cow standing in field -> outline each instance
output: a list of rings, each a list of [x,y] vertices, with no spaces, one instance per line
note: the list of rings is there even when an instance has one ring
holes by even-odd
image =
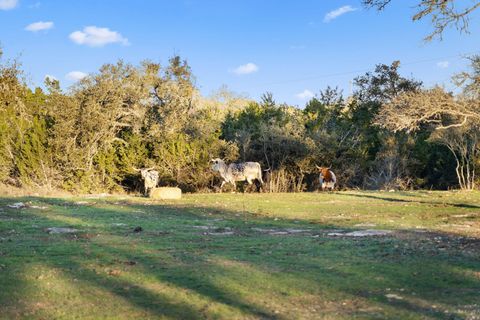
[[[256,162],[232,163],[228,165],[221,159],[217,158],[210,161],[214,164],[212,166],[212,170],[218,172],[223,180],[220,189],[224,186],[225,183],[230,183],[236,188],[236,181],[247,181],[250,186],[254,180],[256,180],[263,184],[262,176],[262,172],[260,164]]]
[[[157,186],[159,179],[159,172],[152,169],[154,169],[155,168],[146,168],[142,169],[134,169],[137,171],[141,173],[142,178],[144,182],[144,189],[145,195],[149,195],[150,191]]]
[[[316,166],[317,168],[320,172],[319,177],[319,181],[322,191],[330,189],[332,191],[334,190],[337,180],[335,175],[333,171],[330,170],[330,168]]]

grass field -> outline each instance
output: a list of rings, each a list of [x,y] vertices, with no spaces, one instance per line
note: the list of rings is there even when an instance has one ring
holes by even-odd
[[[284,319],[480,319],[480,193],[426,192],[356,192],[287,194],[192,194],[179,201],[164,202],[135,197],[0,197],[0,319]],[[378,229],[390,232],[382,236],[349,237],[346,233],[364,229]],[[66,227],[78,229],[75,233],[56,234],[45,232],[49,227]],[[26,204],[22,209],[8,206],[19,202]]]

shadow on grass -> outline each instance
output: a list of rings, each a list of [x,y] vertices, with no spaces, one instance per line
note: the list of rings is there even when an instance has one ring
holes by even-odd
[[[473,209],[480,209],[479,205],[464,203],[451,203],[428,201],[409,200],[385,196],[370,195],[364,193],[360,194],[345,192],[343,193],[336,193],[339,195],[355,197],[363,198],[367,198],[376,200],[380,200],[388,202],[411,203],[417,203],[431,205],[443,205],[453,207]]]
[[[478,241],[466,244],[467,250],[463,252],[454,247],[442,250],[446,244],[433,241],[429,234],[419,234],[410,230],[403,231],[401,239],[395,237],[360,239],[331,238],[325,234],[325,226],[259,217],[253,213],[241,214],[217,208],[183,207],[153,204],[147,206],[126,201],[98,200],[94,206],[84,206],[68,200],[37,198],[14,199],[2,198],[0,205],[21,201],[30,201],[49,204],[51,209],[36,212],[26,209],[9,210],[0,214],[7,223],[0,226],[0,238],[4,238],[7,250],[1,252],[11,261],[0,273],[0,282],[10,288],[17,287],[22,295],[28,293],[21,288],[30,286],[21,277],[25,265],[32,261],[46,264],[89,285],[104,289],[155,316],[189,319],[210,317],[214,316],[208,308],[209,301],[232,308],[246,318],[290,318],[296,314],[277,313],[264,300],[278,300],[277,304],[287,303],[287,308],[297,307],[306,308],[302,302],[290,302],[289,296],[296,301],[304,295],[319,296],[315,303],[333,302],[338,304],[334,311],[342,316],[391,317],[409,316],[442,319],[446,317],[465,318],[464,314],[455,311],[463,305],[477,303],[480,280],[466,275],[465,272],[479,272]],[[129,280],[93,271],[77,260],[93,258],[100,260],[101,265],[115,266],[118,262],[134,261],[134,269],[157,282],[187,291],[202,298],[200,305],[151,290]],[[72,238],[66,235],[46,235],[41,228],[67,225],[61,220],[73,217],[85,224],[67,224],[87,232],[93,231],[112,238],[110,242],[96,239]],[[310,230],[308,235],[275,236],[253,232],[251,228],[304,228]],[[38,240],[44,237],[54,238],[46,246],[56,246],[59,255],[31,253],[31,247],[38,246]],[[236,232],[231,236],[210,235],[198,228],[211,226],[223,230],[228,227]],[[386,297],[387,288],[409,297],[394,301]],[[349,309],[342,304],[341,300],[357,300],[361,307]],[[8,293],[0,294],[0,305],[13,305]],[[444,234],[445,241],[461,241],[457,236]],[[145,231],[137,234],[131,231],[136,224],[142,226]],[[246,274],[228,264],[251,268]],[[232,283],[218,283],[217,277],[229,278]],[[16,224],[18,232],[9,235],[8,230]],[[124,228],[111,227],[117,223],[127,224]],[[85,255],[85,245],[94,253]],[[376,311],[359,311],[374,306]],[[444,306],[444,311],[439,311],[434,305]],[[223,266],[218,261],[229,262]]]

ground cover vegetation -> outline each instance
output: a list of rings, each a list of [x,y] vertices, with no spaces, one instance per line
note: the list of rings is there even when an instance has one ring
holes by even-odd
[[[409,192],[372,192],[345,191],[333,193],[300,193],[189,194],[177,201],[157,201],[137,196],[90,197],[0,197],[0,319],[242,319],[477,319],[480,314],[478,295],[480,288],[480,226],[479,222],[480,194],[476,192],[417,191]]]

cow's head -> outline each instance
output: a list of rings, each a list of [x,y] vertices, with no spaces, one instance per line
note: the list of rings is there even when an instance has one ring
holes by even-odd
[[[210,162],[212,163],[212,167],[211,167],[213,171],[217,171],[218,172],[225,166],[225,162],[222,159],[218,158],[214,158],[216,159],[211,159]]]
[[[145,180],[147,176],[148,172],[154,169],[154,167],[150,167],[152,168],[148,168],[138,169],[134,168],[135,171],[140,172],[143,179]]]
[[[327,176],[329,171],[330,171],[330,168],[328,167],[321,167],[316,165],[316,167],[319,171],[320,172],[320,176],[323,177]]]

